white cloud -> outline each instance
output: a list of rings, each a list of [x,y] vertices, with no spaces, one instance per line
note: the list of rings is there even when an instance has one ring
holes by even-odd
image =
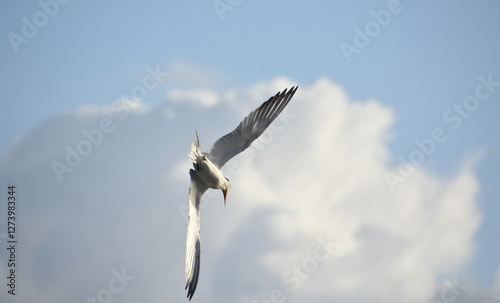
[[[94,116],[102,114],[110,114],[118,112],[123,107],[127,107],[128,111],[139,112],[145,113],[151,109],[150,106],[144,103],[139,99],[133,99],[122,97],[114,101],[110,106],[84,105],[80,106],[76,112],[80,115]]]
[[[177,89],[172,89],[167,95],[167,100],[174,102],[187,102],[196,105],[204,107],[211,107],[216,105],[219,101],[219,96],[214,91],[207,89],[197,89],[193,90]]]
[[[388,134],[394,121],[394,112],[376,101],[352,102],[342,88],[325,79],[320,79],[310,87],[301,86],[287,109],[257,142],[227,165],[225,171],[232,183],[225,209],[219,191],[207,191],[202,210],[202,265],[199,287],[192,301],[260,302],[270,297],[274,290],[281,291],[287,302],[425,302],[433,297],[440,286],[438,276],[458,275],[474,252],[474,238],[480,223],[477,198],[479,185],[474,173],[474,163],[467,160],[455,175],[445,180],[420,167],[392,193],[384,177],[391,155],[387,146]],[[199,129],[203,149],[207,149],[216,137],[232,130],[243,116],[267,98],[293,83],[287,79],[281,78],[240,91],[227,92],[221,96],[210,90],[180,90],[169,95],[171,101],[186,100],[211,109],[209,117],[204,111],[193,112],[169,102],[139,111],[131,110],[123,120],[119,111],[85,109],[53,118],[10,148],[0,161],[2,184],[15,183],[22,198],[19,208],[20,226],[19,236],[23,241],[20,259],[19,274],[23,281],[18,300],[44,302],[83,302],[108,286],[111,271],[123,268],[136,278],[120,293],[113,295],[116,302],[156,301],[183,302],[185,229],[182,207],[187,204],[189,160],[186,155],[194,138],[194,127]],[[82,139],[82,129],[95,129],[103,119],[110,119],[115,128],[59,183],[50,164],[54,161],[65,161],[65,146],[76,146]],[[332,239],[338,244],[332,254],[322,259],[319,239]],[[293,273],[295,265],[302,269],[303,276]],[[215,107],[221,99],[228,107]],[[4,259],[0,265],[6,273]],[[3,291],[0,298],[7,298]]]
[[[219,89],[227,86],[227,81],[225,76],[219,73],[216,69],[209,66],[203,66],[197,65],[181,60],[177,60],[168,66],[169,79],[166,83],[169,86],[177,88],[179,87],[187,89],[193,89],[201,87],[207,87]]]

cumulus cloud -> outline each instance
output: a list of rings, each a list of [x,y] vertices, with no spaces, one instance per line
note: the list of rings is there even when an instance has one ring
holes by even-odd
[[[389,132],[394,120],[394,111],[374,100],[353,102],[341,87],[325,78],[309,86],[301,86],[289,106],[275,122],[249,149],[227,164],[224,172],[232,182],[226,209],[219,191],[208,191],[202,202],[202,265],[199,287],[192,301],[221,302],[260,302],[273,299],[289,302],[425,302],[435,298],[443,286],[442,275],[457,276],[474,252],[474,237],[481,221],[477,198],[480,188],[474,172],[475,162],[466,158],[460,170],[448,178],[438,177],[420,167],[392,192],[384,177],[392,156],[387,146]],[[2,184],[16,183],[19,194],[19,237],[23,242],[19,255],[19,275],[23,281],[15,300],[45,302],[86,302],[87,298],[105,299],[110,294],[114,302],[161,301],[182,303],[185,299],[184,284],[185,214],[189,181],[187,153],[197,127],[205,150],[220,136],[232,130],[248,112],[272,95],[294,83],[284,77],[239,91],[229,91],[220,95],[207,89],[170,92],[168,101],[140,110],[98,110],[85,108],[53,118],[11,146],[0,162]],[[58,178],[53,166],[54,161],[71,168]],[[111,281],[123,270],[130,279],[119,285]],[[185,102],[206,109],[195,111],[170,101]],[[7,271],[3,252],[0,271]],[[0,298],[11,298],[3,291]],[[110,292],[121,284],[120,291]],[[6,225],[2,216],[0,224]]]
[[[169,86],[176,88],[195,89],[201,87],[207,87],[219,89],[226,87],[228,82],[225,76],[221,74],[217,69],[209,66],[202,66],[181,60],[177,60],[168,65],[168,69],[169,77],[166,83]]]
[[[211,107],[216,105],[219,101],[218,95],[214,91],[207,89],[186,90],[180,89],[172,89],[167,95],[167,99],[173,102],[186,102],[201,106],[202,107]]]

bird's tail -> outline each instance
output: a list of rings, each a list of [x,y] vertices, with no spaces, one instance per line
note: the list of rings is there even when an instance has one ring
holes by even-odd
[[[199,138],[196,130],[195,129],[196,138],[192,144],[190,153],[187,155],[192,159],[193,163],[196,163],[196,161],[199,156],[201,156],[200,145]]]

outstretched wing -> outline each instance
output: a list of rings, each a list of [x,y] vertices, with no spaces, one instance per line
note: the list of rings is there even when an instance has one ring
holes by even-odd
[[[276,94],[247,116],[243,120],[236,129],[217,140],[205,154],[206,157],[220,169],[233,157],[248,148],[253,141],[258,138],[283,110],[289,102],[299,86],[291,88],[287,93],[287,88],[282,92]]]
[[[201,198],[207,188],[198,176],[197,172],[191,169],[190,172],[191,181],[189,191],[189,222],[187,231],[186,252],[186,285],[185,289],[189,289],[187,296],[190,301],[196,289],[198,282],[200,267],[200,204]]]

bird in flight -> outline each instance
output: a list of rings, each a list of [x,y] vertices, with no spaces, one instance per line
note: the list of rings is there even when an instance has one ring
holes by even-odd
[[[249,147],[253,141],[257,139],[285,108],[299,87],[296,86],[278,93],[269,99],[243,119],[236,129],[217,140],[207,152],[201,153],[199,138],[196,131],[196,138],[188,155],[192,159],[194,169],[190,169],[189,206],[189,222],[187,231],[186,252],[186,285],[184,289],[188,289],[187,297],[191,300],[198,283],[200,267],[200,202],[203,195],[208,188],[223,190],[224,204],[226,208],[227,193],[231,186],[229,179],[223,176],[222,170],[226,162]]]

